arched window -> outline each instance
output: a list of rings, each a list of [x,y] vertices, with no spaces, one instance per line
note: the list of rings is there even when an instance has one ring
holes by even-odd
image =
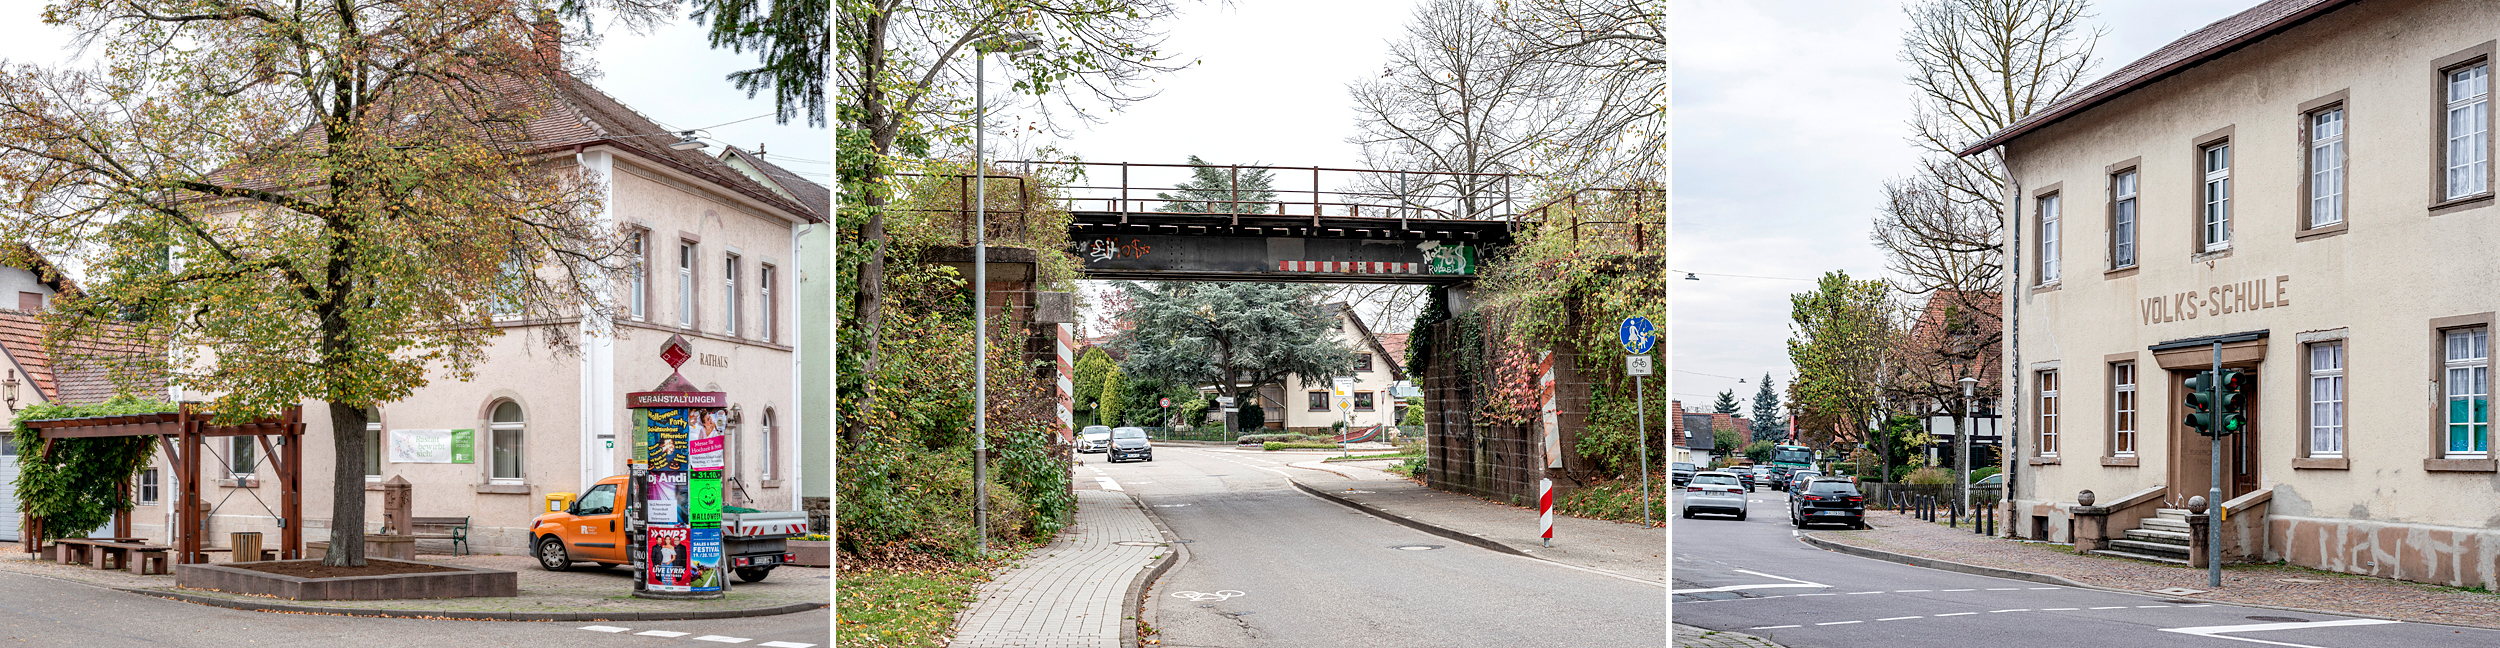
[[[504,401],[495,406],[491,417],[490,428],[490,480],[497,483],[520,483],[523,476],[522,461],[523,437],[525,426],[522,408],[516,402]]]
[[[774,408],[767,407],[762,413],[761,424],[761,466],[759,478],[769,483],[777,478],[777,468],[780,463],[779,454],[778,431]]]
[[[377,408],[368,407],[365,411],[366,422],[365,426],[366,444],[365,454],[367,459],[365,474],[369,479],[379,480],[382,473],[384,438],[381,414]]]

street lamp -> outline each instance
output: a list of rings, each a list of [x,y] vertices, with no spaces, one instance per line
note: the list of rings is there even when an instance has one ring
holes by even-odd
[[[1959,477],[1957,504],[1963,511],[1969,511],[1969,494],[1971,490],[1969,461],[1970,455],[1970,435],[1974,430],[1971,414],[1973,407],[1977,379],[1966,375],[1957,381],[1962,388],[1963,405],[1961,415],[1957,421],[1955,440],[1956,465]]]
[[[987,351],[986,200],[985,134],[986,118],[985,85],[986,55],[994,53],[1013,53],[1029,50],[1039,45],[1039,39],[1027,32],[1009,32],[984,39],[974,44],[976,54],[975,177],[976,189],[974,285],[976,320],[975,431],[975,516],[979,555],[987,557],[986,455]]]

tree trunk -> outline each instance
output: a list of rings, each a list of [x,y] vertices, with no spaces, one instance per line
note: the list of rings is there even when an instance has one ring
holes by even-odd
[[[329,539],[330,545],[321,563],[331,566],[362,566],[366,564],[363,525],[366,516],[363,465],[366,460],[365,408],[334,402],[328,404],[335,451],[334,461],[333,502]]]

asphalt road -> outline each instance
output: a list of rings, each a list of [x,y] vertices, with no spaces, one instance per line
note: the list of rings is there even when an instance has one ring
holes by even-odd
[[[648,648],[735,645],[749,647],[784,642],[775,648],[830,645],[830,610],[743,619],[635,622],[493,622],[374,618],[241,611],[131,594],[84,584],[0,571],[0,643],[13,646],[97,648],[128,647],[167,647],[232,648],[237,646],[395,648],[460,648],[511,647]],[[641,635],[645,632],[680,633],[673,636]],[[749,640],[732,644],[721,641],[727,637]]]
[[[1667,644],[1666,595],[1657,585],[1478,548],[1417,531],[1295,490],[1284,476],[1288,463],[1318,458],[1308,453],[1260,453],[1175,445],[1156,447],[1156,461],[1108,464],[1101,455],[1085,455],[1088,466],[1102,469],[1119,487],[1136,495],[1187,544],[1186,562],[1167,572],[1150,595],[1158,602],[1162,645],[1182,648],[1535,646],[1654,647]]]
[[[1707,514],[1692,520],[1676,519],[1672,580],[1675,622],[1705,628],[1764,636],[1792,648],[1974,645],[2179,647],[2269,645],[2315,648],[2382,648],[2386,646],[2500,646],[2500,632],[2225,605],[2209,605],[2159,596],[2062,587],[1934,570],[1815,549],[1799,540],[1787,519],[1785,494],[1765,489],[1752,494],[1748,520]]]

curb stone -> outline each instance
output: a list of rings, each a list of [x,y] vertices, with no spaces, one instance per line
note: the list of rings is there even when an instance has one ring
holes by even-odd
[[[324,615],[441,620],[502,621],[638,621],[703,620],[770,616],[795,613],[829,607],[826,603],[795,603],[763,608],[669,612],[622,611],[618,612],[538,612],[405,610],[311,606],[256,600],[236,600],[168,590],[113,587],[117,591],[222,608],[259,612],[320,614]]]
[[[1678,648],[1786,648],[1770,640],[1741,633],[1708,630],[1703,628],[1681,624],[1673,624],[1675,644]]]
[[[1139,648],[1142,639],[1138,633],[1138,625],[1142,623],[1160,628],[1149,616],[1156,610],[1142,601],[1144,592],[1150,589],[1179,559],[1186,546],[1168,541],[1180,539],[1135,493],[1127,493],[1129,498],[1165,538],[1167,550],[1154,567],[1139,574],[1126,588],[1122,608],[1126,622],[1122,627],[1121,642],[1122,648]]]
[[[2160,596],[2164,598],[2207,604],[2266,609],[2318,615],[2373,619],[2407,623],[2493,630],[2485,626],[2406,619],[2345,611],[2334,611],[2186,596],[2158,595],[2152,592],[2091,585],[2051,574],[2043,574],[1972,565],[1849,545],[1819,538],[1810,533],[1798,536],[1808,544],[1827,551],[1939,570],[2065,586],[2083,589],[2143,596]]]
[[[1499,542],[1414,520],[1391,513],[1313,488],[1299,481],[1288,479],[1300,490],[1327,500],[1424,532],[1493,551],[1529,558],[1542,559]]]

